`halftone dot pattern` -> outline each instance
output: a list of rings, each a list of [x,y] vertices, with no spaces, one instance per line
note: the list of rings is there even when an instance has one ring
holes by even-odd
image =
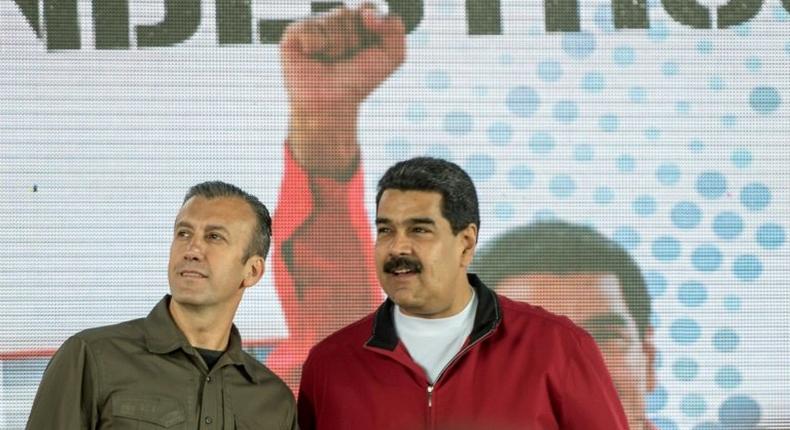
[[[701,328],[699,324],[696,320],[686,317],[679,318],[672,322],[670,329],[670,335],[673,341],[681,345],[688,345],[696,342],[701,337]]]
[[[742,378],[741,374],[737,367],[733,366],[722,366],[715,372],[715,381],[717,386],[724,389],[734,389],[740,386]]]
[[[685,356],[677,359],[673,364],[673,374],[675,378],[681,381],[691,381],[695,379],[699,372],[699,365],[697,361],[690,357]]]
[[[627,250],[633,250],[638,247],[641,242],[641,239],[639,234],[636,230],[631,227],[620,227],[614,232],[613,239],[617,242],[624,248]]]
[[[741,216],[734,212],[725,211],[716,215],[713,221],[712,228],[715,234],[720,238],[726,240],[731,240],[737,238],[743,230],[743,221]]]
[[[598,187],[595,191],[594,196],[594,200],[597,204],[601,205],[605,205],[611,203],[615,198],[614,192],[611,188],[607,187]]]
[[[696,183],[697,192],[702,196],[709,199],[716,199],[724,195],[727,189],[727,183],[726,178],[722,173],[715,171],[711,171],[707,172],[704,172],[698,176]]]
[[[740,202],[745,208],[751,211],[760,211],[770,204],[772,196],[768,187],[761,183],[752,183],[742,188],[740,194]]]
[[[599,93],[605,89],[606,82],[604,74],[595,71],[593,72],[589,72],[585,74],[582,80],[581,88],[586,92],[591,93]]]
[[[663,386],[658,386],[657,388],[648,394],[645,400],[646,405],[646,409],[648,413],[655,413],[660,411],[664,409],[667,403],[668,399],[668,394],[666,390]]]
[[[507,145],[511,140],[513,133],[512,127],[507,122],[497,121],[490,125],[487,131],[488,139],[491,143],[495,145],[502,146]]]
[[[561,64],[556,61],[543,61],[538,64],[537,71],[538,76],[542,81],[549,82],[556,82],[561,78],[563,73]]]
[[[632,173],[636,167],[636,160],[632,155],[628,154],[623,154],[618,157],[616,161],[617,169],[620,173]]]
[[[698,226],[702,218],[702,212],[698,205],[692,202],[684,201],[686,202],[679,202],[672,207],[671,214],[671,219],[674,226],[680,229],[692,229]]]
[[[681,244],[679,240],[671,236],[661,236],[653,241],[652,246],[652,253],[655,259],[661,262],[670,262],[678,259],[681,253]]]
[[[540,104],[540,98],[537,92],[533,89],[529,87],[517,87],[510,90],[507,95],[506,104],[511,113],[519,117],[532,117],[538,109]]]
[[[678,301],[686,307],[700,307],[707,299],[708,294],[706,288],[701,282],[685,282],[679,286],[677,296]]]
[[[738,280],[745,282],[749,282],[757,280],[762,273],[763,268],[760,259],[754,255],[743,255],[736,257],[732,264],[732,272]]]
[[[632,209],[635,214],[645,217],[650,216],[655,214],[658,205],[655,198],[649,195],[644,195],[636,197],[632,204]]]
[[[718,246],[711,244],[703,244],[694,249],[691,255],[691,261],[694,268],[701,272],[712,272],[718,270],[722,263],[723,259],[723,255]]]
[[[705,399],[702,395],[698,394],[689,394],[684,396],[681,400],[680,408],[683,414],[688,417],[698,417],[702,415],[706,412],[707,406]]]
[[[774,250],[779,248],[785,243],[785,232],[783,227],[776,223],[767,223],[759,226],[757,229],[755,235],[756,242],[763,248],[769,250]]]
[[[759,422],[761,414],[761,409],[758,403],[752,397],[745,395],[735,395],[726,399],[719,408],[718,413],[719,420],[725,428],[740,429],[753,429]]]
[[[713,337],[713,345],[716,351],[723,353],[727,353],[735,351],[737,349],[740,342],[740,338],[736,332],[730,329],[722,329],[716,331]]]
[[[447,133],[453,136],[463,136],[468,134],[472,131],[473,125],[473,119],[472,115],[466,112],[456,111],[458,112],[451,112],[446,115],[444,122],[444,128]]]
[[[540,131],[532,134],[529,140],[529,148],[536,154],[546,154],[552,151],[556,144],[554,138],[549,132]]]
[[[664,275],[659,272],[653,271],[647,271],[644,275],[645,280],[648,292],[652,298],[656,298],[661,297],[665,293],[667,289],[668,283]]]
[[[671,186],[677,184],[681,176],[681,172],[679,168],[676,164],[672,163],[664,163],[659,166],[656,170],[656,178],[659,183],[666,186]]]

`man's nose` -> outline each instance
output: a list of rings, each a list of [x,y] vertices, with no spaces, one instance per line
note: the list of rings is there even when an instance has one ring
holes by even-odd
[[[411,241],[405,234],[400,233],[396,233],[393,238],[390,248],[390,255],[396,256],[401,255],[406,255],[411,254],[412,250],[412,246]]]
[[[194,235],[189,242],[187,246],[187,250],[184,254],[184,259],[191,261],[201,261],[203,257],[204,253],[204,243],[202,239]]]

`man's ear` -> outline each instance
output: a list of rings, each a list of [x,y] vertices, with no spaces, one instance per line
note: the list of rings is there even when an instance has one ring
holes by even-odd
[[[462,252],[462,261],[461,263],[463,267],[467,267],[471,264],[475,251],[477,242],[478,230],[476,224],[470,223],[467,227],[458,233],[461,243],[463,247]]]
[[[641,342],[642,349],[645,356],[646,372],[646,385],[647,392],[652,392],[656,386],[655,364],[656,358],[656,348],[653,339],[653,331],[652,327],[648,327]]]
[[[265,260],[260,255],[254,255],[249,258],[245,264],[245,276],[242,282],[241,288],[247,288],[257,284],[264,274],[265,268]]]

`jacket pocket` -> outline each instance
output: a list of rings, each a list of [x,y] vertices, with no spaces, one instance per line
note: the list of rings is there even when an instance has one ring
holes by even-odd
[[[113,429],[137,429],[137,430],[166,428],[175,430],[184,428],[186,417],[183,407],[176,399],[158,396],[149,397],[138,395],[120,394],[113,396],[112,402]]]

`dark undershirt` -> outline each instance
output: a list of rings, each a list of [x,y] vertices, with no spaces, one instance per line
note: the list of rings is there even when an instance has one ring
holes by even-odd
[[[216,363],[224,352],[224,351],[211,350],[200,348],[195,348],[196,352],[197,350],[201,356],[206,364],[210,371]]]

